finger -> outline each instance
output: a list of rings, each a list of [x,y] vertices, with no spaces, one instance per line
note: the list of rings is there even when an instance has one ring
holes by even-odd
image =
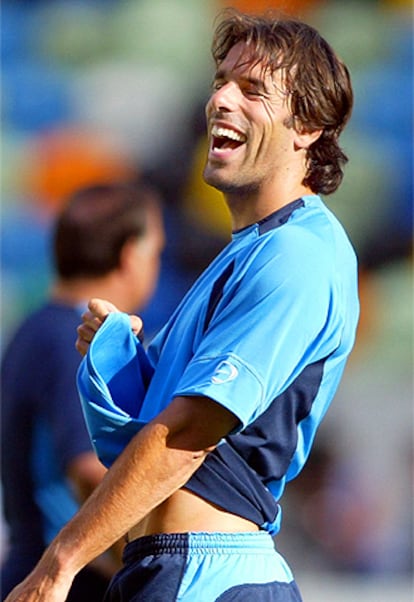
[[[139,336],[143,329],[143,322],[141,318],[137,316],[131,314],[130,318],[131,328],[134,334],[134,335]]]
[[[92,327],[88,324],[81,324],[77,327],[76,331],[77,330],[78,337],[87,343],[90,343],[95,335],[98,328]]]
[[[97,298],[91,298],[88,304],[88,307],[90,311],[94,316],[102,321],[104,321],[108,314],[119,311],[117,307],[109,301]]]
[[[76,350],[80,353],[81,356],[85,356],[88,352],[90,344],[83,339],[79,337],[76,339],[75,346]]]
[[[82,322],[78,325],[77,330],[78,337],[88,343],[90,343],[97,332],[102,325],[103,321],[98,318],[96,318],[91,312],[87,312],[82,315]]]
[[[84,324],[90,324],[92,325],[96,321],[101,324],[103,320],[98,319],[91,311],[88,310],[83,313],[81,317]]]
[[[96,330],[91,328],[88,325],[82,324],[76,328],[78,334],[77,338],[75,342],[75,347],[82,356],[86,355],[89,349],[90,343],[96,333]]]

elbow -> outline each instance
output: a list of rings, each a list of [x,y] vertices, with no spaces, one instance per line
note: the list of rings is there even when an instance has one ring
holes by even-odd
[[[190,459],[196,462],[202,461],[210,452],[214,450],[217,444],[213,444],[207,443],[199,434],[186,430],[170,433],[166,439],[166,445],[168,448],[178,450],[186,453]]]
[[[238,418],[224,407],[209,398],[201,397],[176,397],[171,403],[158,417],[158,422],[164,425],[167,447],[190,452],[195,460],[203,459],[214,450],[221,440],[238,425]]]

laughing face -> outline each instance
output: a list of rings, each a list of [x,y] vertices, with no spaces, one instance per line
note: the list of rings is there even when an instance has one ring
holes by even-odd
[[[250,48],[241,42],[233,47],[219,66],[214,81],[212,94],[206,107],[209,143],[209,149],[204,174],[205,181],[228,195],[256,194],[275,185],[275,180],[282,178],[289,173],[293,161],[297,160],[295,153],[295,131],[291,126],[288,98],[280,72],[272,73],[263,67],[262,63],[255,64]]]

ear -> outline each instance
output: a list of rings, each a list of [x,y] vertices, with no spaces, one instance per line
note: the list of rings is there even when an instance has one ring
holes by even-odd
[[[130,265],[135,261],[137,240],[136,238],[132,237],[127,240],[123,245],[120,252],[119,261],[119,267],[121,270],[125,270],[129,271]]]
[[[322,129],[311,131],[299,130],[295,129],[295,136],[294,143],[296,149],[308,149],[321,135],[323,131]]]

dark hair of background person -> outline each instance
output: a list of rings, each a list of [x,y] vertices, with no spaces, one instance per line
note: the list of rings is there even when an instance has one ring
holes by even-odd
[[[153,190],[141,184],[137,186],[130,184],[104,184],[85,188],[74,194],[63,209],[56,222],[53,239],[55,266],[59,276],[67,280],[82,277],[97,277],[105,275],[118,267],[121,250],[128,240],[143,236],[147,227],[148,209],[156,203]]]
[[[276,19],[273,11],[259,18],[239,13],[234,9],[226,9],[221,14],[221,21],[217,27],[212,46],[212,54],[217,66],[223,61],[231,48],[239,42],[243,42],[253,47],[255,51],[255,64],[260,63],[271,72],[281,69],[284,73],[292,115],[292,124],[299,130],[310,132],[322,129],[321,135],[307,150],[307,173],[303,181],[314,193],[331,194],[337,189],[343,179],[343,166],[349,160],[338,144],[339,136],[350,117],[353,104],[353,92],[348,69],[335,53],[331,47],[313,27],[293,19]]]

